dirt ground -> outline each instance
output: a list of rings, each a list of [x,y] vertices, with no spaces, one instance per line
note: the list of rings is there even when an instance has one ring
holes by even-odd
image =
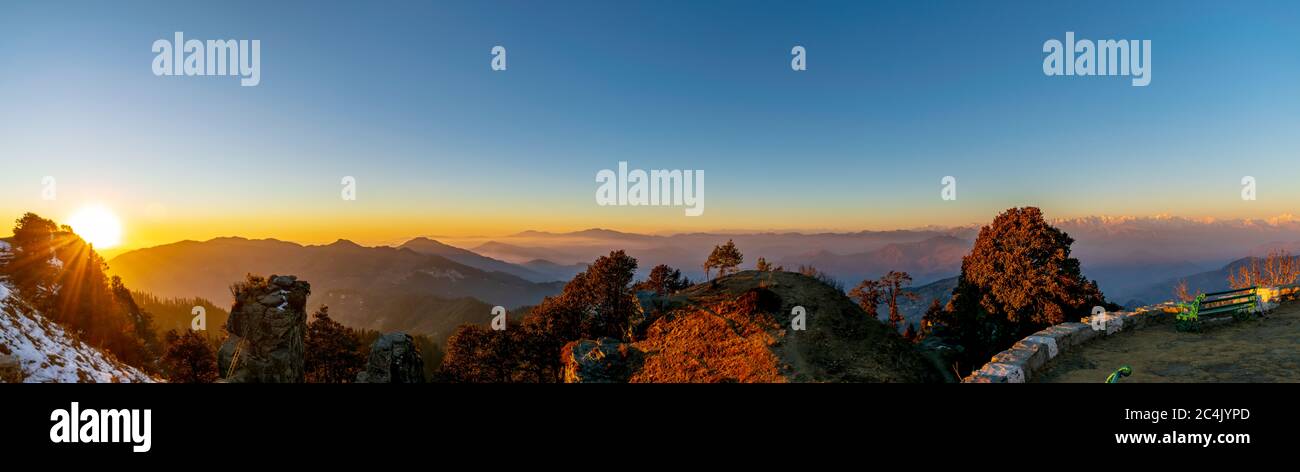
[[[1070,351],[1053,360],[1046,370],[1036,378],[1035,382],[1102,382],[1113,371],[1123,365],[1131,366],[1134,373],[1120,382],[1176,383],[1183,382],[1227,382],[1231,383],[1300,382],[1300,302],[1289,302],[1284,304],[1266,318],[1257,321],[1237,322],[1211,327],[1200,333],[1182,333],[1175,330],[1172,322],[1118,334],[1086,344],[1081,348]]]

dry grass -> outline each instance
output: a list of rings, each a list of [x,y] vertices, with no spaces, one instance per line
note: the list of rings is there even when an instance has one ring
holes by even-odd
[[[1113,370],[1123,365],[1132,366],[1133,374],[1121,382],[1241,382],[1264,383],[1300,382],[1300,303],[1291,302],[1283,305],[1269,317],[1261,320],[1238,322],[1211,328],[1202,333],[1176,332],[1171,324],[1153,326],[1100,339],[1059,356],[1037,380],[1041,382],[1101,382]]]
[[[656,322],[647,330],[646,340],[636,343],[637,347],[649,354],[642,368],[631,378],[631,382],[661,383],[666,382],[692,382],[697,383],[738,382],[779,383],[787,380],[781,371],[791,369],[779,360],[772,349],[782,331],[770,314],[755,311],[753,305],[737,299],[680,310],[671,317]]]
[[[941,378],[913,347],[885,325],[867,315],[838,288],[812,277],[791,272],[746,271],[699,284],[673,296],[666,314],[654,322],[635,346],[646,353],[644,368],[631,379],[635,382],[935,382]],[[799,305],[806,309],[806,331],[791,330],[792,308]]]

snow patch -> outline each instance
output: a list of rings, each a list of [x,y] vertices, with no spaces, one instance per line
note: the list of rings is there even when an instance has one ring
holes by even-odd
[[[24,381],[31,383],[51,382],[66,383],[89,382],[152,382],[156,380],[139,370],[107,357],[100,351],[73,338],[61,326],[48,320],[40,314],[30,310],[16,298],[11,298],[12,288],[0,281],[0,342],[11,356],[17,357],[24,375]]]

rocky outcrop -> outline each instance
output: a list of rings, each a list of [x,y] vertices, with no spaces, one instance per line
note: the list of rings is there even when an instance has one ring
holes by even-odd
[[[580,340],[571,342],[564,346],[561,352],[564,380],[568,383],[618,383],[627,382],[633,373],[640,369],[643,358],[642,351],[617,339],[607,337],[594,340]]]
[[[814,278],[796,273],[744,271],[699,284],[666,297],[638,296],[641,312],[632,318],[627,342],[608,338],[570,342],[560,353],[566,382],[688,383],[873,382],[941,382],[944,377],[917,349],[884,324],[870,317],[840,290]]]
[[[380,337],[372,344],[367,364],[364,370],[357,375],[356,383],[425,383],[423,359],[420,352],[410,335],[403,333],[389,333]]]
[[[232,287],[235,301],[225,327],[229,335],[218,352],[218,363],[223,382],[238,383],[296,383],[304,381],[303,358],[307,317],[305,307],[311,285],[292,276],[272,276],[268,278],[249,276],[247,280]]]

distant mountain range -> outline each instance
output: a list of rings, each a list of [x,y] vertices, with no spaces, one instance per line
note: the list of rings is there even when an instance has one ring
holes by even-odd
[[[522,264],[514,264],[481,255],[472,251],[451,246],[429,238],[417,237],[397,247],[401,249],[409,249],[418,253],[440,256],[462,264],[483,270],[507,273],[534,282],[543,282],[566,281],[586,268],[586,264],[576,264],[567,266],[540,259],[532,260]]]
[[[1172,217],[1094,217],[1052,221],[1054,225],[1071,235],[1076,241],[1072,254],[1082,262],[1085,275],[1097,281],[1109,300],[1126,305],[1135,300],[1144,304],[1167,300],[1171,297],[1172,285],[1165,287],[1164,294],[1155,299],[1151,286],[1161,281],[1181,278],[1208,271],[1218,270],[1231,262],[1245,257],[1265,255],[1272,248],[1300,249],[1300,221],[1289,214],[1266,220],[1237,219],[1229,220],[1195,219]]]
[[[1211,293],[1230,289],[1228,279],[1230,274],[1236,274],[1240,268],[1248,266],[1253,262],[1263,262],[1262,258],[1256,257],[1247,257],[1230,262],[1221,268],[1162,280],[1149,284],[1143,289],[1132,293],[1131,298],[1124,304],[1128,306],[1137,306],[1151,304],[1172,299],[1177,285],[1184,280],[1187,284],[1189,293],[1193,295],[1199,292]]]
[[[784,257],[777,262],[792,271],[801,265],[811,265],[835,278],[846,282],[848,287],[869,276],[886,273],[892,270],[908,272],[916,281],[926,282],[948,277],[960,272],[962,258],[970,252],[973,241],[946,235],[941,235],[915,242],[892,243],[871,251],[849,254],[838,254],[823,250],[808,254]]]
[[[461,322],[485,322],[490,305],[516,307],[536,304],[547,295],[558,293],[563,284],[597,258],[620,248],[639,260],[638,277],[643,278],[655,264],[669,264],[697,282],[705,277],[700,266],[714,246],[732,239],[745,255],[744,268],[752,268],[759,257],[792,271],[805,264],[815,267],[851,288],[863,279],[876,278],[893,269],[911,273],[921,298],[902,305],[906,319],[916,323],[933,298],[945,303],[979,230],[977,226],[835,233],[764,232],[739,234],[713,233],[646,235],[598,228],[565,233],[526,231],[496,238],[415,238],[396,247],[365,247],[343,240],[328,245],[306,246],[283,241],[221,238],[203,242],[187,241],[124,253],[110,261],[110,271],[123,277],[133,287],[164,297],[203,297],[222,305],[229,303],[228,286],[248,274],[293,274],[313,284],[313,304],[331,304],[333,316],[354,326],[378,330],[402,329],[442,337]],[[1114,218],[1095,217],[1052,221],[1075,239],[1073,255],[1081,260],[1085,276],[1097,281],[1111,301],[1122,304],[1148,304],[1170,299],[1175,281],[1186,277],[1194,288],[1213,291],[1226,283],[1227,265],[1246,256],[1264,255],[1269,249],[1284,248],[1300,254],[1300,223],[1293,219],[1211,221],[1180,218]]]
[[[130,281],[132,287],[163,297],[203,297],[222,307],[230,305],[230,285],[243,279],[247,273],[260,275],[291,274],[312,283],[311,311],[321,304],[332,304],[331,315],[348,325],[379,330],[422,328],[415,333],[443,336],[461,322],[487,322],[492,304],[510,308],[532,304],[561,290],[562,282],[537,283],[506,272],[480,269],[442,256],[418,252],[409,248],[365,247],[343,240],[328,245],[308,246],[275,240],[252,240],[241,238],[220,238],[202,242],[187,241],[124,253],[109,261],[110,272]],[[430,249],[433,245],[417,241],[414,245]],[[475,262],[487,265],[493,263],[485,258]],[[423,317],[437,318],[433,321],[419,320]],[[464,253],[459,258],[473,259]]]
[[[864,278],[875,278],[892,269],[910,272],[918,285],[957,275],[962,257],[968,252],[980,229],[978,225],[951,227],[930,227],[908,230],[825,233],[772,232],[645,235],[598,228],[566,233],[526,231],[499,238],[469,238],[444,242],[513,264],[541,258],[559,264],[586,263],[614,248],[623,249],[641,261],[641,275],[657,262],[680,268],[687,276],[698,280],[705,274],[699,266],[713,246],[732,238],[745,255],[745,267],[751,267],[759,256],[792,270],[801,265],[812,265],[851,287]],[[1212,270],[1245,256],[1262,255],[1271,247],[1288,247],[1295,253],[1300,251],[1300,220],[1287,215],[1265,220],[1219,220],[1172,217],[1090,217],[1052,220],[1053,224],[1075,238],[1073,255],[1081,260],[1086,277],[1097,280],[1104,292],[1121,302],[1145,290],[1154,281]]]
[[[969,249],[975,231],[970,228],[955,228],[944,230],[936,229],[842,233],[752,233],[748,234],[694,233],[665,236],[628,233],[602,229],[592,229],[567,233],[528,231],[490,240],[471,239],[450,241],[454,245],[471,248],[474,253],[527,267],[559,265],[575,273],[587,263],[616,249],[623,250],[640,261],[638,276],[644,276],[655,264],[668,264],[695,280],[702,280],[705,274],[701,266],[714,246],[733,240],[745,255],[745,267],[752,267],[760,256],[792,271],[803,265],[812,265],[849,285],[865,278],[879,276],[890,270],[908,270],[922,283],[954,275],[959,268],[961,258]]]

